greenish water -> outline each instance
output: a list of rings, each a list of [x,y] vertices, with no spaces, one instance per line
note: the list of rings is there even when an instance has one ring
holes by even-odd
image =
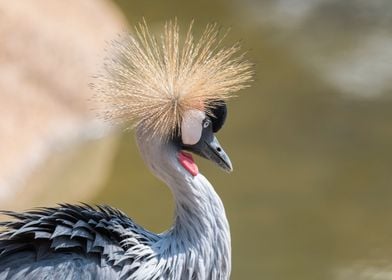
[[[233,241],[233,268],[232,279],[296,279],[300,280],[331,279],[392,279],[391,275],[380,278],[362,278],[343,272],[352,268],[359,272],[368,267],[389,267],[392,262],[392,176],[391,172],[392,160],[392,103],[389,98],[366,99],[347,98],[320,78],[301,58],[294,55],[289,44],[280,43],[275,30],[267,26],[253,26],[239,21],[235,11],[224,1],[125,1],[117,1],[133,26],[143,16],[153,24],[177,16],[180,22],[187,23],[194,17],[199,28],[211,21],[217,21],[224,26],[233,26],[230,38],[243,40],[244,49],[249,49],[248,58],[256,63],[256,79],[251,88],[241,92],[240,97],[229,102],[229,116],[226,126],[219,135],[220,141],[234,163],[234,172],[228,175],[209,163],[199,159],[199,168],[213,184],[224,202],[231,225]],[[111,173],[103,192],[98,195],[94,202],[110,204],[122,209],[144,226],[158,232],[167,229],[171,223],[173,203],[168,189],[149,172],[140,159],[132,133],[123,135]]]

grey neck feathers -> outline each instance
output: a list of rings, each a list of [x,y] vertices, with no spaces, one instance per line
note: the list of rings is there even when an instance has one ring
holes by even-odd
[[[178,269],[184,270],[181,272],[177,271],[175,275],[181,275],[182,279],[229,279],[231,267],[231,250],[229,226],[221,200],[207,179],[201,173],[194,177],[187,172],[177,160],[179,149],[175,144],[163,142],[157,139],[145,137],[139,130],[137,136],[138,145],[143,158],[154,174],[168,185],[172,192],[175,200],[175,220],[172,228],[161,235],[162,239],[155,245],[160,258],[167,258],[170,262],[175,260],[176,264],[170,263]],[[171,279],[177,279],[174,275],[166,275]]]

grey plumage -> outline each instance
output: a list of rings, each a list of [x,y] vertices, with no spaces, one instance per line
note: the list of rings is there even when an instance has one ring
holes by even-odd
[[[135,263],[134,256],[126,254],[130,242],[123,242],[131,233],[134,240],[134,245],[143,246],[149,246],[158,240],[158,236],[143,229],[118,210],[107,206],[100,206],[96,208],[86,205],[74,205],[64,204],[54,208],[42,208],[22,213],[4,211],[0,213],[13,217],[14,221],[0,223],[6,230],[0,234],[0,279],[22,279],[26,273],[30,279],[55,279],[57,274],[57,279],[94,279],[126,279],[133,271],[128,264]],[[147,256],[140,256],[138,261],[142,262]]]
[[[138,131],[137,140],[142,156],[155,175],[166,183],[172,191],[176,205],[174,224],[170,230],[160,234],[153,233],[136,224],[122,212],[108,206],[96,206],[63,204],[54,208],[41,208],[23,213],[1,212],[15,219],[0,224],[5,229],[0,235],[0,279],[57,279],[123,279],[142,280],[165,279],[180,280],[229,279],[231,263],[230,232],[222,202],[207,179],[201,174],[192,177],[179,162],[177,156],[180,149],[174,142],[166,142],[154,137],[147,139]]]

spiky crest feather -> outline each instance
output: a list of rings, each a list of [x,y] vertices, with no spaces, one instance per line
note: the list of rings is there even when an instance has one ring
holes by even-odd
[[[104,65],[103,72],[97,76],[95,87],[97,91],[96,98],[101,105],[99,113],[104,119],[118,123],[130,123],[134,126],[141,126],[151,135],[155,135],[166,139],[178,132],[184,112],[190,109],[199,109],[209,111],[215,103],[228,98],[235,92],[246,87],[252,76],[251,64],[238,54],[240,48],[239,43],[227,48],[221,46],[224,36],[220,35],[216,24],[209,24],[198,40],[193,37],[193,21],[190,25],[184,40],[180,40],[180,29],[176,20],[167,22],[164,27],[164,31],[159,40],[151,33],[145,20],[136,27],[133,35],[129,34],[112,43],[111,52]]]

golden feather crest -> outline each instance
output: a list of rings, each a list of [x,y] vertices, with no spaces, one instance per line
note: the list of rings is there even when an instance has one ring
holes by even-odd
[[[219,31],[216,24],[208,25],[197,41],[194,37],[191,23],[183,41],[180,37],[180,29],[176,21],[167,22],[159,39],[152,35],[145,21],[134,28],[134,34],[129,34],[112,43],[102,71],[96,78],[94,85],[97,92],[95,97],[100,104],[99,115],[106,120],[122,124],[129,123],[133,126],[141,126],[151,134],[166,139],[178,132],[184,112],[190,109],[210,110],[216,102],[228,99],[235,92],[248,86],[253,74],[252,65],[239,54],[240,46],[236,44],[227,48],[221,47],[223,36],[219,36]]]

